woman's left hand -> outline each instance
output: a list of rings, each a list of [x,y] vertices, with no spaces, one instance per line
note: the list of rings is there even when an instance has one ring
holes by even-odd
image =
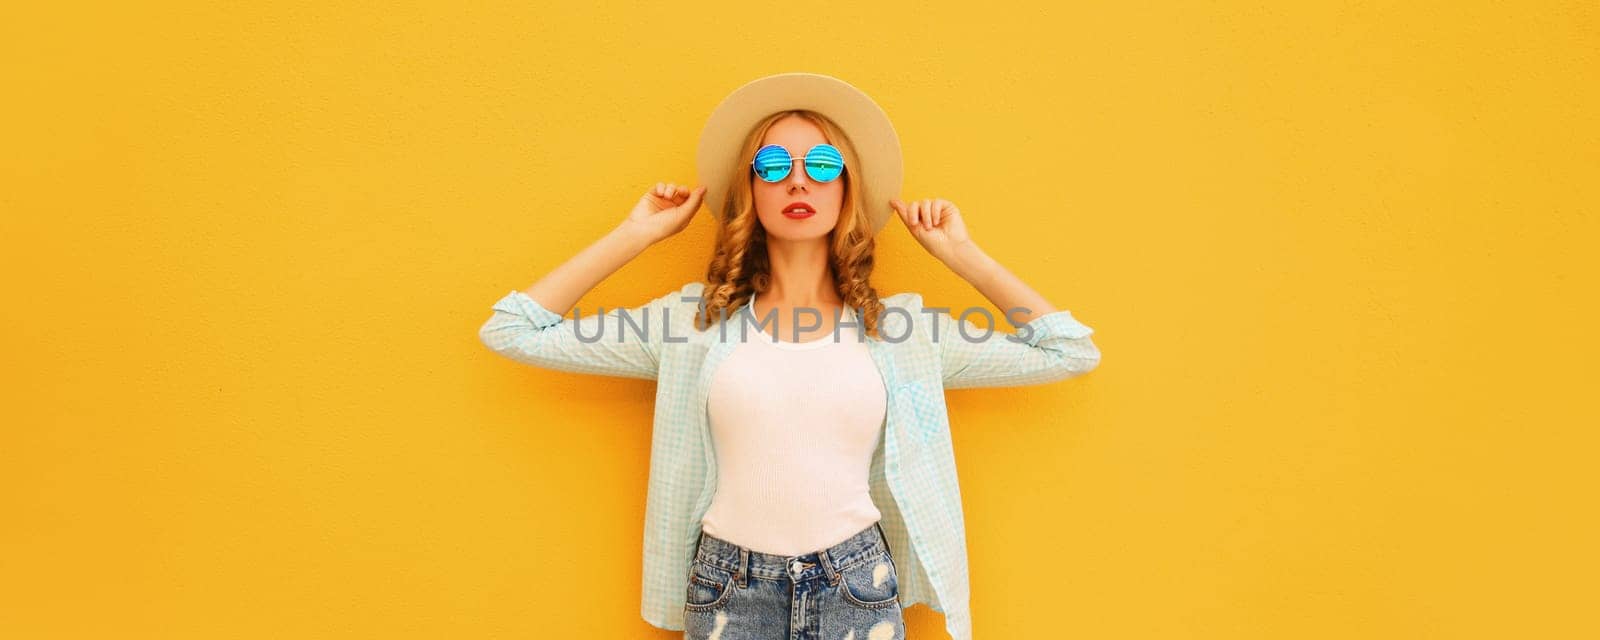
[[[926,199],[907,203],[891,198],[890,203],[917,241],[931,254],[947,263],[959,248],[971,242],[958,208],[951,202],[941,199]]]

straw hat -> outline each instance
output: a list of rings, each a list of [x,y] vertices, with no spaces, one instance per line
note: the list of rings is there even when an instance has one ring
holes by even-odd
[[[826,75],[796,72],[772,75],[749,82],[730,93],[712,112],[701,133],[697,153],[698,181],[707,187],[706,203],[715,218],[722,217],[731,179],[749,176],[749,171],[736,172],[741,144],[758,121],[776,112],[793,109],[806,109],[825,115],[844,130],[855,153],[838,144],[845,159],[847,178],[863,191],[867,217],[875,234],[884,227],[892,211],[889,200],[898,197],[902,185],[903,169],[899,140],[888,115],[867,94],[842,80]]]

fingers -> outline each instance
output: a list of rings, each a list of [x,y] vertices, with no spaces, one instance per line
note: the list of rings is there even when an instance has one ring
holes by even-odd
[[[890,206],[897,212],[908,227],[930,230],[939,226],[945,218],[952,214],[955,209],[954,204],[947,200],[935,198],[928,198],[907,203],[897,199],[889,199]]]
[[[674,183],[659,182],[650,190],[650,194],[661,198],[670,200],[681,205],[689,197],[698,194],[703,195],[706,188],[703,186],[697,187],[692,191],[684,186]]]
[[[930,228],[929,221],[931,213],[926,205],[926,200],[920,200],[911,202],[909,219],[911,225],[917,229],[926,230]]]
[[[890,199],[890,205],[899,215],[907,227],[914,230],[920,228],[927,228],[922,222],[922,215],[921,202],[917,201],[908,204],[897,199]]]
[[[698,186],[689,195],[687,202],[683,205],[688,212],[691,213],[698,211],[707,191],[707,187],[703,186]]]

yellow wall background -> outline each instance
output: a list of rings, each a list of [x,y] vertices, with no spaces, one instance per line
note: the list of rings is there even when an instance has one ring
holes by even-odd
[[[655,181],[694,182],[694,148],[704,117],[727,92],[755,77],[795,69],[838,75],[871,93],[895,120],[905,149],[906,198],[950,198],[989,253],[1096,330],[1105,363],[1088,377],[1050,386],[949,393],[969,528],[975,627],[978,638],[1576,638],[1595,634],[1595,322],[1600,14],[1594,3],[1121,3],[1118,7],[809,3],[578,7],[572,3],[283,3],[22,4],[0,9],[0,220],[5,372],[0,463],[0,638],[672,638],[637,615],[652,383],[544,372],[495,357],[475,335],[496,298],[527,285],[609,229]],[[704,212],[686,232],[649,251],[585,297],[580,306],[636,304],[702,275],[712,235]],[[948,307],[985,303],[892,222],[880,240],[880,292],[917,291]],[[911,638],[944,638],[940,615],[920,606],[908,611]]]

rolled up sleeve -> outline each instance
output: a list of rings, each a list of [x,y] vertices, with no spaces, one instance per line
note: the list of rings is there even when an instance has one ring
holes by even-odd
[[[686,326],[671,326],[668,319],[673,309],[683,304],[684,288],[661,296],[643,305],[626,309],[601,309],[593,313],[581,313],[572,321],[546,308],[521,291],[511,291],[492,305],[492,315],[479,329],[480,340],[494,352],[523,364],[567,372],[654,380],[658,377],[661,344],[668,335],[682,339],[688,329],[686,319],[672,318],[670,322]]]
[[[936,338],[945,388],[1002,387],[1048,383],[1082,375],[1096,368],[1101,358],[1100,351],[1090,337],[1095,330],[1077,320],[1068,310],[1060,310],[1035,317],[1014,335],[984,328],[969,321],[958,319],[944,313],[933,314],[938,324]]]

